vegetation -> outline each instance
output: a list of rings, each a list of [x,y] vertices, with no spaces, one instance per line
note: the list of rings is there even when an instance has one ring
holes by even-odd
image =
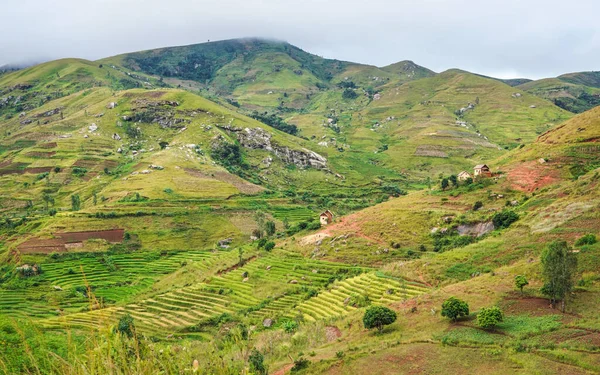
[[[577,270],[577,258],[565,241],[554,241],[548,245],[542,254],[541,258],[542,262],[544,279],[545,283],[542,289],[543,293],[550,297],[551,302],[553,306],[559,301],[561,301],[561,309],[564,314],[566,306],[566,300],[573,288]]]
[[[384,326],[389,325],[396,321],[397,317],[396,313],[392,310],[386,307],[382,306],[372,306],[367,309],[363,317],[363,321],[364,327],[368,329],[377,328],[378,332],[382,332]]]
[[[482,308],[477,315],[477,324],[481,327],[485,329],[494,329],[497,325],[503,321],[503,314],[501,310],[496,306],[486,308]]]
[[[518,275],[516,276],[515,277],[515,284],[516,288],[520,290],[521,293],[523,293],[523,288],[528,285],[529,285],[529,283],[527,279],[524,275]]]
[[[293,369],[299,373],[387,373],[401,358],[416,358],[422,372],[493,373],[596,373],[600,258],[597,244],[600,171],[598,147],[600,107],[575,116],[546,100],[499,81],[455,69],[437,74],[408,61],[381,68],[320,58],[284,43],[255,40],[235,40],[121,55],[95,62],[69,59],[50,62],[0,76],[0,104],[0,126],[6,139],[0,142],[0,207],[0,374],[153,374],[160,373],[261,374]],[[494,168],[494,178],[458,181],[457,173],[484,162]],[[560,81],[594,95],[594,75],[578,74]],[[568,315],[560,314],[537,296],[542,279],[549,298],[568,301]],[[335,222],[322,228],[317,216],[326,209],[335,213]],[[402,313],[401,329],[383,329]],[[244,129],[262,129],[268,137],[255,137]],[[440,315],[461,323],[448,326],[440,321]],[[374,327],[386,331],[386,336],[367,332]],[[99,128],[90,133],[92,120]]]
[[[455,322],[462,317],[469,316],[469,307],[466,302],[454,297],[451,297],[444,301],[442,305],[441,315],[450,319]]]

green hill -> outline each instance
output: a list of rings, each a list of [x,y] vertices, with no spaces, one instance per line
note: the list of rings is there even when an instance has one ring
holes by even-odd
[[[586,374],[598,372],[600,277],[600,215],[600,106],[575,116],[534,90],[560,83],[592,93],[593,75],[578,75],[517,85],[455,69],[436,74],[407,60],[384,67],[323,59],[283,42],[243,39],[131,53],[92,62],[76,59],[59,60],[0,75],[0,373],[76,374],[275,373],[321,374],[410,373]],[[542,251],[553,241],[564,241],[577,262],[564,313],[550,306],[542,268]],[[377,333],[365,329],[364,312],[373,305],[393,309],[397,319]],[[471,312],[454,323],[439,311],[450,296],[467,301]],[[478,313],[494,305],[503,311],[503,321],[493,328],[479,326]],[[462,171],[473,172],[476,164],[488,164],[490,177],[454,178]],[[524,292],[515,289],[515,276],[526,276]]]
[[[598,72],[582,72],[566,74],[554,78],[550,78],[533,81],[522,84],[516,87],[522,90],[526,91],[535,95],[552,101],[558,106],[574,113],[580,113],[588,110],[596,106],[600,105],[600,89],[599,78],[600,76]]]

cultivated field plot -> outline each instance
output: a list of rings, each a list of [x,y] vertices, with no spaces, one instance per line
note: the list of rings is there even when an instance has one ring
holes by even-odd
[[[219,251],[184,251],[163,254],[148,252],[85,257],[74,260],[65,260],[41,264],[42,274],[36,277],[36,281],[39,285],[33,292],[28,289],[0,290],[0,313],[16,317],[45,317],[85,311],[96,302],[91,302],[87,296],[90,289],[101,305],[125,301],[146,290],[162,276],[173,272],[185,265],[193,262],[199,269],[203,270],[235,264],[237,257],[233,252]]]
[[[412,297],[428,291],[423,284],[384,277],[366,269],[338,263],[310,260],[298,257],[270,255],[251,259],[244,266],[219,273],[203,282],[177,289],[122,306],[116,306],[89,312],[83,312],[47,319],[43,323],[44,327],[52,329],[72,328],[91,329],[107,322],[112,323],[125,314],[129,314],[135,319],[137,328],[145,332],[155,334],[180,331],[198,324],[208,318],[225,313],[246,315],[258,323],[263,319],[293,318],[301,314],[307,321],[341,316],[355,309],[346,303],[348,298],[355,295],[367,295],[374,304],[384,304]],[[235,251],[225,255],[231,257]],[[208,265],[210,259],[204,259]]]
[[[384,305],[413,297],[427,292],[428,288],[423,284],[411,281],[384,277],[375,272],[370,272],[351,278],[334,282],[328,290],[322,292],[317,296],[310,299],[297,306],[297,311],[301,312],[306,320],[313,320],[344,315],[355,308],[349,305],[349,300],[354,296],[368,296],[370,301],[374,304],[379,304]]]

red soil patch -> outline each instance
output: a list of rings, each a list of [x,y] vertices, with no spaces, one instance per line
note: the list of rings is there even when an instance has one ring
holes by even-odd
[[[327,326],[325,329],[327,340],[329,342],[337,340],[342,335],[340,329],[334,326]]]
[[[529,161],[521,164],[507,172],[507,181],[510,182],[513,189],[527,192],[532,192],[546,186],[560,181],[559,174],[558,172],[545,164],[540,164],[536,161]]]
[[[49,142],[47,143],[43,143],[38,145],[39,148],[49,149],[58,147],[56,142]]]
[[[289,371],[290,371],[294,365],[293,363],[291,364],[285,365],[284,367],[272,373],[271,375],[283,375]]]
[[[71,232],[58,232],[53,234],[55,238],[46,240],[42,239],[31,239],[22,243],[17,247],[20,252],[27,253],[38,253],[43,254],[53,252],[65,252],[75,244],[80,244],[84,241],[91,239],[102,239],[112,243],[122,243],[124,236],[124,229],[113,229],[109,230],[93,231]]]
[[[99,159],[93,159],[89,160],[79,159],[73,165],[73,166],[87,168],[92,168],[101,163]]]
[[[383,241],[370,237],[362,232],[362,225],[365,221],[359,219],[360,217],[359,213],[355,213],[350,215],[341,217],[337,221],[332,224],[330,224],[317,234],[324,234],[328,236],[333,236],[333,233],[343,232],[346,233],[351,233],[358,237],[383,245],[385,245]]]
[[[560,314],[560,310],[552,308],[549,301],[547,299],[531,297],[533,298],[523,297],[525,298],[509,297],[502,302],[504,310],[508,315],[529,314],[535,316],[551,315]]]

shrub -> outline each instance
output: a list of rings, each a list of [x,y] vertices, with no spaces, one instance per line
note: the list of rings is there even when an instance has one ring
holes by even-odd
[[[481,327],[485,329],[493,329],[498,324],[503,321],[503,313],[498,307],[494,306],[489,308],[482,308],[477,316],[477,324]]]
[[[298,328],[299,326],[297,322],[293,320],[289,320],[284,322],[283,322],[281,326],[283,330],[287,333],[291,333],[295,332]]]
[[[363,323],[366,329],[378,328],[378,332],[381,332],[384,326],[391,324],[396,321],[397,317],[396,313],[392,310],[386,307],[382,306],[372,306],[367,309],[363,317]]]
[[[72,174],[77,177],[82,177],[87,173],[87,169],[85,168],[75,166],[75,167],[72,168]]]
[[[597,239],[595,235],[593,234],[586,234],[578,239],[575,244],[576,246],[591,245],[595,244],[597,241]]]
[[[351,99],[349,100],[355,99],[359,96],[358,95],[353,89],[347,88],[343,91],[342,96],[345,99]]]
[[[259,351],[254,348],[251,353],[248,359],[250,370],[253,374],[262,375],[268,375],[268,369],[266,365],[265,367],[264,360],[264,356]]]
[[[345,353],[343,351],[340,351],[336,352],[336,358],[341,359],[343,359],[345,357]]]
[[[473,207],[473,211],[476,211],[483,207],[483,203],[481,201],[477,201],[477,203],[476,201]]]
[[[266,244],[267,243],[267,239],[265,238],[261,238],[262,239],[258,240],[258,243],[257,244],[258,248],[263,248]]]
[[[294,360],[294,365],[291,369],[291,372],[297,372],[304,369],[308,368],[311,362],[308,360],[302,357],[299,357],[295,362]]]
[[[268,236],[272,236],[276,231],[276,227],[274,222],[272,221],[267,221],[265,224],[265,231],[267,235]]]
[[[442,190],[446,190],[448,188],[449,184],[449,180],[447,178],[443,178],[441,181],[440,185]]]
[[[450,297],[450,298],[443,302],[442,307],[441,315],[450,319],[453,321],[457,321],[461,317],[469,315],[469,307],[466,302],[461,300],[454,297]]]
[[[270,251],[275,247],[275,243],[272,241],[268,241],[264,246],[264,247],[266,251]]]
[[[513,223],[519,219],[519,215],[512,211],[508,210],[504,211],[498,213],[493,216],[492,220],[495,227],[497,229],[507,228]]]
[[[521,293],[523,293],[523,288],[527,285],[529,284],[528,281],[524,275],[517,275],[515,278],[515,284],[516,288],[520,289]]]
[[[133,318],[128,314],[126,314],[126,315],[120,318],[116,329],[119,334],[125,335],[130,338],[133,337],[135,330]]]

